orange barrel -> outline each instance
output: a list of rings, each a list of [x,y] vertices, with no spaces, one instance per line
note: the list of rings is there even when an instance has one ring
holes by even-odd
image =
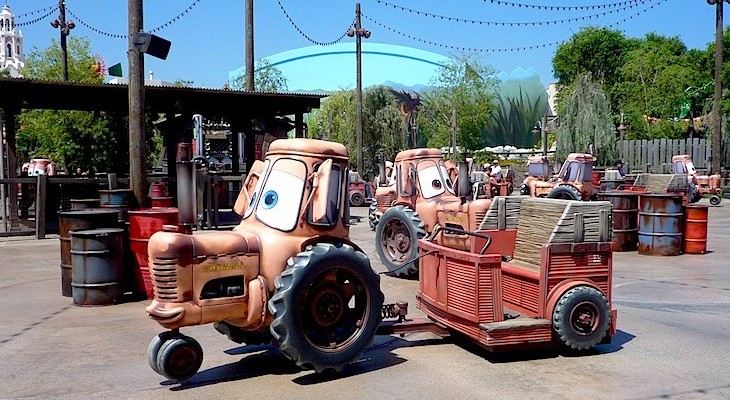
[[[600,186],[602,174],[600,171],[593,171],[592,174],[592,184],[597,187]]]
[[[100,207],[117,211],[119,216],[118,221],[127,221],[130,200],[134,197],[133,191],[130,189],[114,189],[112,190],[99,190],[100,196]]]
[[[169,208],[174,206],[173,197],[151,197],[151,207],[154,208]]]
[[[130,249],[133,256],[134,266],[133,274],[137,289],[141,293],[146,293],[147,299],[152,299],[154,296],[149,270],[148,253],[148,246],[149,238],[156,232],[163,231],[163,225],[178,225],[178,208],[148,208],[129,211]]]
[[[614,191],[606,193],[598,193],[599,200],[608,201],[612,203],[612,243],[613,251],[636,251],[638,246],[638,210],[639,194],[634,191]]]
[[[153,198],[159,197],[163,197],[167,196],[167,186],[165,182],[153,182],[150,186],[150,197]]]
[[[71,210],[83,210],[93,208],[99,208],[100,204],[100,199],[70,199]]]
[[[707,237],[708,215],[708,206],[704,205],[687,205],[685,208],[685,219],[684,242],[684,252],[690,254],[704,254],[707,250]]]
[[[87,230],[71,231],[72,284],[73,304],[86,306],[107,305],[117,303],[123,296],[122,284],[124,263],[123,262],[123,229],[117,228],[102,228]]]
[[[72,284],[71,243],[70,232],[76,230],[85,230],[99,228],[114,228],[118,227],[118,213],[112,210],[98,209],[86,209],[88,210],[65,211],[59,212],[59,231],[61,262],[61,277],[62,295],[66,297],[72,297]]]
[[[639,196],[638,254],[665,256],[679,255],[682,251],[682,240],[683,198],[682,194],[660,193],[646,193]]]

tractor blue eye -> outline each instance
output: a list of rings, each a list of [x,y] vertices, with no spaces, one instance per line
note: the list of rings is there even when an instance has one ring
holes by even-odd
[[[277,204],[278,200],[278,195],[276,191],[270,190],[264,194],[264,200],[263,198],[264,203],[263,208],[265,209],[269,209],[273,207]]]

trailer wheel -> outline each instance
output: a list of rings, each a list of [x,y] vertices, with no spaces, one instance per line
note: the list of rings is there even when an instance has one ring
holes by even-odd
[[[549,198],[561,199],[568,200],[581,200],[582,196],[578,189],[573,186],[569,185],[559,185],[551,190],[547,196]]]
[[[388,270],[390,275],[407,278],[415,276],[418,272],[418,240],[426,236],[425,225],[414,211],[401,205],[388,209],[381,217],[376,228],[376,248],[381,261]]]
[[[604,295],[594,288],[586,286],[578,286],[569,290],[561,296],[553,312],[553,329],[558,340],[568,348],[576,350],[584,350],[594,346],[602,340],[609,328],[610,316],[610,307]]]
[[[181,336],[165,341],[159,351],[157,359],[157,368],[162,375],[173,381],[180,381],[185,380],[193,376],[199,369],[202,363],[203,355],[202,346],[194,339],[187,336]]]
[[[281,352],[301,367],[321,372],[328,370],[339,371],[344,365],[357,359],[373,339],[381,318],[380,312],[384,298],[379,286],[380,278],[372,269],[366,255],[345,244],[320,243],[289,259],[287,269],[275,279],[275,293],[267,305],[274,319],[270,327],[272,335],[279,341]]]
[[[354,207],[359,207],[363,205],[365,200],[364,195],[360,192],[358,191],[354,191],[350,193],[349,197],[350,205]]]
[[[161,374],[161,373],[157,366],[157,359],[160,349],[164,343],[172,338],[172,331],[165,331],[155,336],[151,341],[148,347],[148,362],[150,366],[156,373]]]
[[[721,197],[717,195],[712,195],[709,200],[711,205],[716,206],[720,204],[721,202]]]
[[[370,229],[374,231],[379,221],[378,217],[376,213],[377,209],[377,204],[376,200],[373,200],[369,207],[368,216],[368,222]]]
[[[524,184],[522,184],[520,188],[520,195],[530,195],[530,188],[528,185]]]

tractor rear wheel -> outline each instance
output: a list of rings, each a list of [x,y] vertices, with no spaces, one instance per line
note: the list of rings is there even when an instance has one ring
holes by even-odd
[[[592,347],[599,343],[604,337],[609,328],[610,318],[610,307],[604,295],[594,288],[587,286],[578,286],[569,290],[560,297],[553,312],[553,330],[558,340],[567,347],[574,350],[584,350]]]
[[[371,230],[375,230],[377,223],[378,225],[379,219],[376,213],[377,209],[377,204],[376,200],[373,200],[369,207],[368,218],[368,223]]]
[[[549,198],[561,199],[568,200],[576,200],[578,201],[582,199],[582,196],[580,192],[576,187],[569,185],[559,185],[551,190],[547,196]]]
[[[354,191],[350,193],[349,197],[350,205],[354,207],[359,207],[363,205],[365,200],[364,194],[358,191]]]
[[[287,269],[275,279],[275,293],[268,303],[269,310],[274,317],[270,327],[272,335],[278,341],[281,352],[301,367],[321,372],[328,370],[338,371],[346,364],[356,360],[372,341],[381,319],[381,310],[384,298],[379,286],[380,278],[372,269],[366,255],[345,244],[320,243],[310,247],[289,260]]]
[[[425,226],[416,212],[401,205],[390,208],[382,215],[376,228],[376,248],[381,261],[389,271],[388,275],[407,278],[417,275],[418,271],[418,240],[426,236]]]

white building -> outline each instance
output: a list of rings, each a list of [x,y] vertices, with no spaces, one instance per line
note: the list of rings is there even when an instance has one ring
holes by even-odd
[[[20,31],[16,31],[14,17],[8,5],[4,5],[0,14],[0,70],[4,69],[8,69],[12,77],[20,77],[20,71],[24,65],[22,34]]]

